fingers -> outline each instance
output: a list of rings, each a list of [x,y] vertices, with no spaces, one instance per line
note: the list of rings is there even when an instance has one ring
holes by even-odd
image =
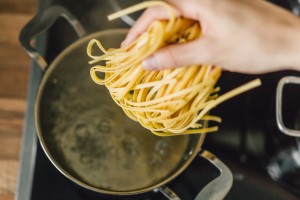
[[[133,42],[139,35],[146,31],[153,21],[158,20],[170,19],[171,15],[170,16],[170,11],[163,6],[154,6],[156,7],[151,7],[145,10],[144,12],[138,19],[133,26],[129,31],[125,39],[122,43],[121,46],[126,46]],[[190,1],[192,2],[187,3],[181,0],[165,0],[171,5],[173,9],[172,9],[175,13],[176,17],[181,15],[192,19],[197,20],[198,14],[198,2]]]
[[[146,31],[153,21],[158,20],[168,19],[170,18],[170,14],[167,9],[161,6],[156,6],[154,7],[148,8],[135,23],[134,25],[129,31],[125,39],[122,43],[121,46],[126,46],[133,42],[139,35]],[[179,15],[178,11],[175,10],[176,15]]]
[[[159,50],[153,55],[142,62],[142,66],[147,70],[157,70],[174,68],[187,66],[195,64],[213,64],[211,60],[211,53],[209,50],[209,45],[206,45],[206,40],[200,39],[191,42],[167,46]]]

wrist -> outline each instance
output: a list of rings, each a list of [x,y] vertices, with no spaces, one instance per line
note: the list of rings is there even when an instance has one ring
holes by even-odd
[[[289,64],[288,68],[292,70],[295,70],[300,71],[300,18],[298,18],[295,20],[295,24],[291,30],[291,37],[290,35],[291,41],[291,56],[289,59]]]

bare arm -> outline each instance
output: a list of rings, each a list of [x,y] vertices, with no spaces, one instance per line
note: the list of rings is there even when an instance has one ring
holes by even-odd
[[[168,2],[176,8],[178,16],[181,16],[199,21],[202,28],[202,36],[198,39],[189,43],[166,46],[158,51],[152,56],[143,62],[143,67],[149,70],[180,67],[195,64],[209,64],[221,66],[226,70],[243,73],[255,74],[287,69],[300,70],[300,19],[287,11],[262,0],[192,0],[169,0]],[[133,41],[140,34],[145,31],[152,21],[162,19],[168,19],[168,13],[164,8],[158,7],[154,7],[145,11],[128,33],[127,37],[123,44],[126,45]]]

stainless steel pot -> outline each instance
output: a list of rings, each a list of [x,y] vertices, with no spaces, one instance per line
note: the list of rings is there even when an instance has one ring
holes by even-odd
[[[285,187],[290,191],[300,196],[300,182],[298,181],[300,176],[300,125],[300,115],[299,90],[290,90],[289,95],[285,95],[288,93],[284,93],[285,86],[290,85],[288,84],[299,85],[300,83],[300,77],[292,76],[287,76],[282,78],[277,84],[276,95],[276,116],[277,126],[280,132],[272,132],[272,137],[275,151],[273,151],[267,165],[267,170],[271,177],[273,179],[278,182]],[[292,127],[287,127],[289,126],[283,122],[292,121]],[[291,116],[296,116],[296,120],[291,120]],[[284,120],[283,116],[288,117],[289,120]],[[289,110],[286,106],[288,101],[289,102]],[[283,103],[283,99],[287,102]],[[290,98],[290,101],[286,100]],[[283,98],[284,96],[287,98]]]
[[[94,38],[98,39],[107,47],[118,47],[125,36],[127,30],[122,29],[106,30],[82,37],[86,33],[79,22],[67,11],[63,7],[54,6],[33,18],[23,29],[20,35],[20,41],[30,55],[41,67],[45,72],[38,91],[35,107],[35,117],[37,134],[44,151],[56,168],[69,179],[81,186],[102,194],[117,195],[130,195],[153,191],[160,191],[170,199],[180,199],[166,184],[182,173],[197,155],[206,159],[220,170],[220,176],[213,180],[197,195],[196,199],[222,199],[230,189],[233,181],[231,171],[210,152],[200,149],[206,134],[186,136],[166,137],[157,137],[126,117],[120,108],[115,105],[106,89],[93,83],[90,77],[88,62],[89,58],[86,54],[86,48],[89,41]],[[64,17],[72,26],[76,32],[81,38],[68,47],[49,65],[45,60],[28,42],[49,28],[60,17]]]

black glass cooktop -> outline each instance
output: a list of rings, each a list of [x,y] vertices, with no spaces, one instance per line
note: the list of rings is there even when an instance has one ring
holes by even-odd
[[[262,80],[263,86],[226,102],[214,110],[212,114],[217,114],[223,118],[219,133],[208,135],[203,148],[212,152],[224,162],[232,171],[234,178],[233,186],[225,200],[241,199],[248,200],[256,199],[291,200],[300,198],[300,193],[297,189],[292,191],[281,181],[274,181],[269,175],[267,166],[271,159],[275,157],[280,150],[287,146],[278,147],[278,142],[283,142],[289,147],[294,139],[282,135],[276,126],[275,119],[275,102],[276,86],[280,78],[289,75],[300,76],[296,71],[286,71],[259,76]],[[109,196],[90,191],[77,185],[68,179],[55,168],[43,152],[35,135],[33,111],[35,95],[42,75],[41,70],[34,64],[32,68],[25,129],[20,174],[16,199],[21,200],[61,200],[70,199],[74,200],[101,199],[113,200],[118,199],[126,200],[131,199],[149,200],[156,199],[167,199],[162,194],[151,192],[144,194],[132,196]],[[71,11],[81,22],[88,33],[111,28],[128,28],[128,24],[120,19],[109,23],[106,18],[108,14],[113,13],[115,9],[109,0],[80,0],[76,1],[66,0],[46,0],[39,2],[39,12],[43,11],[52,5],[62,5]],[[194,199],[198,192],[210,181],[218,175],[218,171],[213,166],[197,156],[192,163],[184,172],[168,185],[184,200]],[[58,20],[46,35],[39,37],[36,42],[38,50],[44,53],[46,58],[49,63],[67,46],[78,39],[71,27],[62,20]],[[225,92],[257,77],[258,76],[243,75],[225,72],[219,82],[224,92]],[[295,104],[296,98],[292,97],[293,101],[288,104],[286,113],[294,113],[300,109],[300,104]],[[287,1],[273,1],[284,8],[291,9]],[[292,126],[292,119],[288,119],[288,123]],[[295,93],[293,88],[291,94]]]
[[[38,145],[34,176],[31,196],[30,200],[63,200],[67,199],[78,200],[97,200],[101,199],[110,200],[161,200],[168,199],[160,193],[149,192],[145,194],[130,196],[114,196],[102,195],[83,188],[73,183],[63,175],[56,169],[45,155],[40,146]],[[240,156],[236,152],[220,146],[213,150],[231,170],[234,176],[234,181],[233,186],[226,198],[226,200],[242,199],[247,200],[259,199],[286,200],[286,199],[293,200],[299,199],[295,195],[291,194],[276,183],[268,176],[263,167],[256,159],[249,158],[250,160],[244,163],[240,162]],[[213,167],[208,162],[197,156],[190,166],[178,177],[168,185],[171,188],[184,200],[192,200],[204,186],[218,175],[218,171]]]

